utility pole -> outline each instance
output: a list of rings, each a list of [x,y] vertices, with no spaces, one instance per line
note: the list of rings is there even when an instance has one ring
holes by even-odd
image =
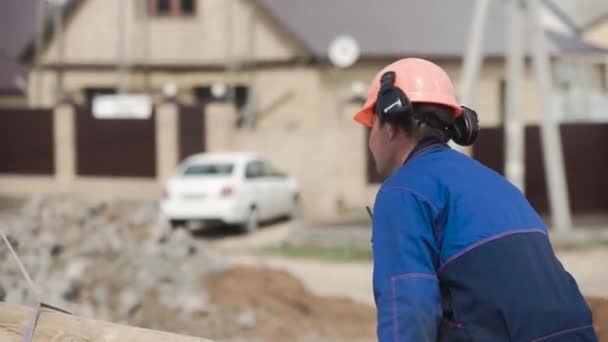
[[[554,229],[561,233],[571,232],[572,222],[566,176],[564,168],[563,151],[559,126],[552,114],[555,109],[555,104],[553,90],[553,80],[550,65],[550,60],[548,52],[545,32],[541,24],[541,0],[528,0],[529,8],[534,30],[533,37],[533,58],[536,71],[536,75],[541,91],[543,118],[541,129],[542,144],[548,193]]]
[[[63,10],[67,0],[49,0],[53,6],[53,24],[55,35],[55,39],[57,43],[57,69],[56,80],[55,99],[57,103],[61,102],[64,97],[64,76],[65,58],[65,54]]]
[[[475,86],[479,79],[480,70],[483,59],[483,49],[482,47],[490,0],[477,0],[474,10],[474,14],[467,47],[464,58],[460,86],[460,103],[471,106],[476,88]],[[473,154],[470,147],[461,147],[451,142],[451,146],[469,155]]]
[[[553,83],[545,31],[542,25],[541,10],[541,0],[525,0],[527,5],[533,30],[532,41],[532,58],[537,80],[541,90],[540,97],[542,102],[543,118],[541,125],[542,141],[546,179],[554,230],[563,233],[571,232],[572,220],[564,164],[559,126],[552,114],[555,109],[555,103],[553,93]],[[522,0],[509,0],[509,53],[507,57],[508,78],[507,83],[507,104],[505,120],[506,133],[505,142],[506,146],[507,174],[512,182],[523,189],[524,179],[524,132],[521,117],[520,101],[521,75],[523,71],[523,43]],[[474,90],[474,84],[478,81],[483,52],[482,48],[483,34],[488,15],[489,0],[477,0],[467,50],[464,59],[460,101],[465,104],[470,103]]]
[[[507,78],[506,79],[506,96],[504,125],[505,167],[505,175],[508,180],[523,192],[525,192],[525,131],[522,121],[521,92],[522,76],[524,72],[523,28],[524,24],[523,19],[523,5],[521,0],[510,0],[508,6],[509,8],[508,13],[509,23],[507,32],[508,52],[506,63]]]
[[[36,8],[36,30],[34,50],[33,67],[33,79],[31,79],[33,85],[29,88],[31,92],[30,95],[30,104],[36,106],[40,106],[42,101],[42,67],[41,69],[42,60],[43,44],[45,28],[46,9],[45,1],[41,0],[38,0]]]

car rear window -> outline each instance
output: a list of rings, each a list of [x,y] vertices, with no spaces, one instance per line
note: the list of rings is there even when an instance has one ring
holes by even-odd
[[[182,174],[185,176],[228,176],[233,174],[234,164],[226,163],[206,163],[204,164],[195,164],[186,166]]]

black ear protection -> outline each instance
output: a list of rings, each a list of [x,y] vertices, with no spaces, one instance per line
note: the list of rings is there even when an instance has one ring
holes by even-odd
[[[388,71],[382,75],[380,80],[381,86],[377,98],[375,109],[375,113],[382,118],[392,123],[398,122],[404,115],[411,115],[412,111],[412,106],[406,94],[399,88],[394,86],[396,78],[396,74],[392,71]]]
[[[451,127],[452,133],[452,140],[459,145],[464,146],[469,146],[474,144],[478,138],[480,128],[477,113],[473,110],[465,106],[461,106],[462,110],[462,114],[456,119]]]
[[[393,123],[397,123],[403,119],[403,116],[412,115],[413,111],[412,104],[407,96],[400,88],[395,86],[396,74],[392,71],[388,71],[382,75],[380,80],[381,86],[378,95],[374,111],[381,119]],[[462,114],[454,120],[454,123],[445,128],[451,132],[452,140],[457,144],[463,146],[469,146],[475,143],[478,137],[480,129],[476,112],[469,108],[462,106]],[[440,129],[441,125],[438,120],[433,117],[431,118],[419,118]],[[438,122],[440,126],[436,126]]]

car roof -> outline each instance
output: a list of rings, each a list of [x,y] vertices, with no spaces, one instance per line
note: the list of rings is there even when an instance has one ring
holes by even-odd
[[[188,158],[184,161],[190,163],[195,162],[225,162],[244,163],[254,159],[260,159],[260,156],[258,154],[251,152],[215,152],[211,153],[202,153],[193,155]]]

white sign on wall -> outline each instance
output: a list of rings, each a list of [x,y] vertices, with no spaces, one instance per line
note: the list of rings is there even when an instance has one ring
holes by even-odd
[[[99,95],[94,97],[93,104],[93,117],[100,119],[150,119],[152,112],[152,101],[150,95],[140,94],[123,94],[121,95]]]

